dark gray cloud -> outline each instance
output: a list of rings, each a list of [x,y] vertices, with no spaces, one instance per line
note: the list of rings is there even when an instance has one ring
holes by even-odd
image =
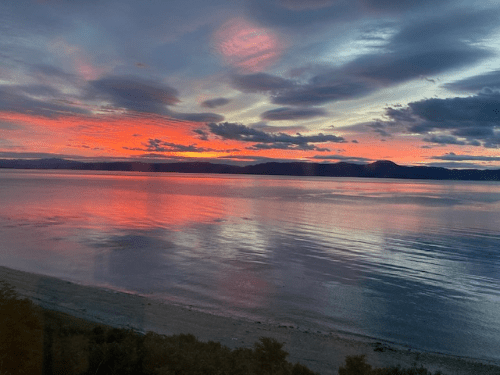
[[[58,158],[70,160],[84,160],[88,158],[76,155],[64,154],[49,153],[27,152],[10,152],[0,151],[0,158],[24,159],[39,159],[54,158]]]
[[[437,167],[451,169],[498,169],[498,165],[497,167],[491,166],[486,166],[482,164],[477,163],[465,162],[456,162],[451,161],[447,162],[436,162],[426,163],[426,166],[433,167]]]
[[[243,92],[252,93],[266,93],[279,91],[293,88],[295,85],[293,81],[279,77],[264,73],[254,73],[256,74],[240,75],[234,75],[232,78],[232,83],[233,87]]]
[[[327,114],[325,110],[317,108],[298,108],[298,109],[287,107],[283,107],[264,112],[260,116],[262,119],[271,121],[292,120],[297,120],[306,119],[323,116]]]
[[[364,125],[371,129],[375,132],[384,137],[392,137],[392,135],[388,130],[389,127],[388,124],[381,121],[375,121]]]
[[[464,141],[462,141],[455,137],[451,135],[433,135],[431,136],[422,138],[424,139],[422,140],[426,142],[433,143],[447,145],[463,145],[468,144]]]
[[[269,125],[265,122],[257,122],[259,123],[254,123],[249,125],[250,128],[256,129],[267,132],[273,133],[284,132],[286,133],[291,132],[295,133],[307,130],[306,126],[301,125],[283,126],[277,126]]]
[[[309,26],[313,23],[324,23],[328,21],[336,20],[342,22],[346,22],[360,16],[357,7],[347,0],[339,0],[332,2],[332,6],[326,6],[324,7],[318,6],[319,1],[315,0],[313,5],[308,5],[308,1],[303,1],[302,7],[298,1],[280,0],[252,0],[248,2],[249,11],[254,18],[267,25],[294,28],[300,28]]]
[[[42,64],[33,64],[29,66],[29,74],[37,78],[48,79],[52,82],[56,81],[65,82],[69,82],[74,83],[78,78],[73,74],[68,73],[59,68],[52,65]]]
[[[500,90],[500,70],[496,70],[491,72],[480,75],[473,76],[468,78],[443,85],[443,87],[452,91],[461,92],[471,92],[476,93],[486,89],[493,90]]]
[[[472,8],[462,8],[457,10],[452,10],[441,13],[436,13],[432,16],[423,18],[417,21],[409,22],[392,38],[390,48],[396,48],[399,50],[410,48],[423,48],[427,45],[431,49],[438,47],[446,47],[449,42],[454,42],[454,44],[465,45],[476,42],[481,40],[499,26],[498,22],[499,12],[499,8],[492,8],[479,10]]]
[[[137,112],[153,113],[171,117],[180,120],[196,122],[219,122],[224,120],[223,116],[212,113],[181,113],[173,111],[169,108],[180,102],[177,89],[148,80],[146,80],[136,77],[125,77],[113,76],[111,77],[106,77],[90,82],[91,89],[88,96],[111,102],[113,106]]]
[[[168,110],[164,113],[173,118],[186,121],[197,122],[220,122],[224,120],[224,116],[218,114],[212,113],[184,113],[174,112]]]
[[[367,80],[366,82],[370,82],[373,80],[377,83],[379,88],[404,82],[424,76],[434,75],[448,70],[468,66],[492,55],[489,51],[475,47],[454,43],[452,44],[432,47],[427,45],[417,46],[414,48],[397,48],[395,51],[384,54],[375,54],[363,56],[346,65],[343,69],[349,74]],[[365,86],[359,85],[358,94],[367,94],[372,91],[370,86],[365,82]],[[362,88],[365,92],[361,92]]]
[[[167,105],[174,105],[180,102],[177,90],[168,86],[159,84],[152,81],[140,79],[136,77],[129,77],[109,76],[90,82],[91,87],[94,89],[97,96],[109,100],[117,107],[121,107],[139,112],[163,114]]]
[[[33,85],[11,86],[8,88],[14,92],[21,93],[25,95],[39,97],[51,97],[53,98],[62,96],[59,90],[47,85],[35,84],[31,84]]]
[[[248,142],[254,142],[257,144],[247,147],[247,149],[257,150],[272,149],[289,149],[304,150],[329,151],[328,149],[319,147],[314,144],[329,142],[346,142],[344,138],[333,135],[327,135],[320,133],[318,135],[306,136],[299,134],[295,135],[291,135],[284,133],[267,133],[257,129],[251,128],[241,124],[231,123],[226,122],[221,124],[211,123],[208,124],[211,133],[226,139]]]
[[[194,129],[193,132],[199,135],[198,139],[203,140],[208,140],[208,135],[209,135],[205,130],[201,129]]]
[[[254,18],[263,23],[273,26],[286,27],[292,29],[299,28],[304,29],[313,25],[323,24],[329,22],[342,23],[353,22],[367,15],[378,14],[383,16],[390,15],[403,15],[415,11],[441,11],[451,0],[423,0],[419,1],[407,0],[305,0],[252,0],[248,2],[249,9]]]
[[[490,156],[482,156],[470,155],[456,154],[452,152],[439,156],[433,156],[429,158],[432,159],[438,160],[453,161],[500,161],[500,157]]]
[[[309,151],[328,152],[331,150],[327,148],[322,148],[312,144],[295,144],[287,143],[278,142],[274,143],[258,143],[248,147],[246,149],[255,151],[275,149],[286,150],[294,150]]]
[[[330,102],[353,99],[364,96],[374,91],[378,86],[370,82],[355,77],[343,76],[337,72],[332,72],[316,76],[308,83],[288,90],[283,90],[271,96],[271,102],[275,104],[285,105],[306,106],[311,106],[324,104]]]
[[[329,160],[343,161],[347,162],[362,163],[366,163],[371,162],[374,160],[372,159],[361,157],[354,157],[336,154],[332,155],[316,155],[312,157],[312,159]]]
[[[487,93],[483,92],[475,96],[440,99],[434,98],[410,103],[404,108],[387,108],[386,115],[394,121],[381,123],[382,129],[387,130],[391,124],[396,124],[406,126],[409,132],[427,135],[423,139],[424,141],[439,144],[471,145],[476,146],[482,145],[493,149],[500,145],[500,93],[493,92]]]
[[[433,128],[438,128],[455,127],[454,122],[458,122],[464,126],[468,127],[477,124],[498,124],[500,121],[500,93],[494,93],[491,95],[482,94],[474,96],[462,98],[460,97],[444,99],[430,99],[409,103],[409,107],[413,116],[417,116],[429,123],[416,126],[414,130],[429,130]],[[429,129],[424,128],[429,125]]]
[[[147,142],[142,145],[145,147],[139,148],[135,148],[123,147],[124,149],[137,151],[158,152],[200,152],[215,151],[210,148],[197,147],[196,144],[186,145],[178,144],[164,141],[160,139],[154,139],[150,138]]]
[[[414,10],[420,8],[428,8],[431,6],[435,9],[450,2],[450,0],[423,0],[419,1],[407,0],[400,0],[396,1],[392,0],[360,0],[360,3],[364,5],[369,9],[373,11],[392,13],[402,13],[410,10]]]
[[[323,8],[330,7],[334,4],[334,0],[308,0],[306,1],[302,0],[276,0],[277,4],[291,10],[299,11],[309,9],[319,9]]]
[[[207,100],[201,103],[201,106],[207,108],[213,108],[225,105],[229,103],[230,101],[229,99],[220,97],[222,98],[218,98]]]
[[[72,105],[71,100],[64,100],[59,97],[53,96],[58,94],[58,91],[48,86],[34,85],[18,86],[0,85],[0,111],[10,111],[19,113],[49,117],[57,117],[64,114],[91,114],[88,110],[77,105]]]

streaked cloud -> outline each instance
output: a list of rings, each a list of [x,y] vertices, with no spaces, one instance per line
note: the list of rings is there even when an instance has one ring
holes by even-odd
[[[230,99],[224,98],[216,98],[214,99],[206,100],[201,103],[201,106],[207,108],[214,108],[228,104],[230,101]]]
[[[276,92],[282,90],[294,88],[295,85],[293,81],[279,77],[264,73],[253,73],[255,74],[239,75],[234,75],[232,78],[232,83],[235,88],[243,92],[254,93],[261,93]]]
[[[148,141],[142,145],[145,147],[130,148],[126,147],[123,148],[125,149],[137,151],[158,152],[203,152],[214,151],[213,149],[207,148],[199,147],[195,144],[185,145],[169,142],[159,139],[148,139]]]
[[[483,74],[474,76],[453,82],[442,85],[447,89],[458,92],[468,92],[477,93],[483,90],[500,90],[500,70],[496,70]]]
[[[95,90],[92,93],[100,99],[109,100],[115,107],[122,107],[139,112],[145,112],[161,114],[165,112],[165,106],[170,105],[174,105],[180,102],[177,90],[165,85],[161,85],[151,81],[142,80],[134,77],[112,77],[106,77],[90,82],[90,86]]]
[[[430,157],[430,159],[450,161],[500,161],[500,157],[498,156],[480,156],[472,155],[456,154],[452,152],[446,154],[438,156],[434,156]]]
[[[368,158],[360,157],[348,156],[337,154],[332,154],[330,155],[314,155],[314,156],[310,158],[315,160],[334,161],[339,161],[359,163],[367,163],[372,162],[375,160]]]
[[[283,107],[267,111],[261,114],[261,118],[264,120],[274,121],[289,120],[299,120],[312,118],[317,117],[323,117],[327,115],[326,111],[322,109],[318,108],[298,108]]]

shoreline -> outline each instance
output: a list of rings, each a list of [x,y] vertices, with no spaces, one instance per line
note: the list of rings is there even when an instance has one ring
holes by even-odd
[[[21,296],[29,298],[38,305],[47,309],[63,312],[78,318],[119,328],[127,328],[142,332],[152,331],[167,335],[190,333],[202,341],[216,341],[232,349],[238,347],[251,347],[262,336],[274,338],[284,344],[283,349],[289,353],[288,360],[293,363],[298,362],[323,375],[337,374],[338,369],[344,362],[346,356],[365,354],[368,363],[375,367],[399,365],[403,367],[410,367],[415,363],[422,365],[432,372],[440,370],[445,374],[500,374],[500,367],[492,361],[421,351],[375,340],[363,340],[337,335],[304,331],[284,325],[278,326],[235,318],[218,316],[165,302],[143,296],[77,284],[52,277],[15,270],[0,265],[0,278],[13,286]]]

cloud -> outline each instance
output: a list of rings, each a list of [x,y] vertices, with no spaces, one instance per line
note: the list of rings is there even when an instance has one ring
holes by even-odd
[[[169,108],[180,102],[177,89],[148,80],[146,80],[136,77],[131,77],[111,76],[90,82],[91,89],[89,92],[89,98],[93,97],[103,100],[109,100],[114,107],[123,108],[136,112],[151,113],[167,116],[175,119],[194,122],[219,122],[224,120],[223,116],[212,113],[181,113],[173,111]]]
[[[275,104],[285,105],[308,106],[320,105],[330,102],[352,99],[364,96],[375,90],[377,86],[365,80],[354,77],[344,76],[335,70],[325,74],[315,76],[309,83],[286,90],[282,90],[271,97],[271,102]]]
[[[436,46],[421,46],[398,48],[394,51],[382,55],[378,54],[366,55],[361,57],[346,65],[344,69],[347,73],[369,82],[373,80],[379,86],[375,88],[402,83],[423,76],[433,75],[444,72],[448,70],[468,66],[492,55],[489,51],[475,47],[454,43],[450,45]],[[370,86],[365,83],[366,89],[365,94],[370,93]]]
[[[366,126],[370,128],[375,132],[379,134],[384,137],[392,137],[391,133],[387,131],[389,126],[385,123],[381,121],[373,121],[375,122],[368,123],[364,126]]]
[[[23,128],[23,127],[15,123],[8,121],[0,120],[0,129],[7,130],[18,130]]]
[[[205,130],[201,129],[194,129],[193,132],[199,135],[198,139],[206,141],[207,139],[208,141],[208,134]]]
[[[486,89],[493,90],[500,90],[500,70],[496,70],[480,75],[473,76],[468,78],[443,85],[443,87],[449,90],[459,92],[471,92],[476,93]]]
[[[360,0],[360,3],[364,5],[371,10],[378,11],[384,11],[390,13],[400,13],[417,8],[421,8],[426,7],[430,5],[435,8],[450,2],[450,0],[423,0],[419,1],[407,0],[400,0],[396,1],[390,0]]]
[[[433,162],[431,163],[426,163],[426,166],[433,167],[437,167],[451,169],[498,169],[498,167],[486,166],[482,164],[465,162]]]
[[[461,141],[456,138],[456,137],[449,135],[431,135],[433,136],[423,138],[423,141],[431,143],[435,143],[439,144],[448,145],[452,144],[455,145],[465,145],[466,143],[465,141]]]
[[[276,92],[282,90],[293,88],[295,84],[293,81],[279,77],[264,73],[254,73],[256,74],[240,75],[234,75],[232,78],[232,83],[233,87],[243,92],[250,93],[263,93]]]
[[[29,68],[30,75],[39,79],[44,80],[49,79],[51,82],[74,83],[77,81],[77,77],[75,75],[68,73],[57,67],[51,65],[43,64],[32,64]]]
[[[415,130],[419,131],[442,127],[456,127],[452,122],[457,122],[463,126],[469,127],[469,126],[480,123],[485,124],[498,124],[500,120],[500,93],[489,95],[479,95],[463,98],[459,97],[444,99],[430,99],[409,103],[411,114],[429,122],[421,125],[415,125]]]
[[[143,143],[144,148],[135,148],[123,147],[124,149],[137,151],[158,152],[203,152],[214,151],[213,149],[207,148],[197,147],[196,144],[186,145],[178,144],[164,141],[160,139],[155,139],[149,138],[147,143]]]
[[[485,8],[478,10],[471,7],[464,7],[457,10],[452,10],[434,15],[429,17],[425,17],[415,22],[409,22],[394,36],[392,41],[400,49],[406,46],[414,47],[419,46],[422,48],[427,43],[431,48],[437,46],[444,46],[451,41],[461,44],[466,44],[476,42],[481,40],[499,26],[498,24],[499,8]]]
[[[500,157],[496,156],[482,156],[468,155],[464,155],[456,154],[452,152],[439,156],[433,156],[429,158],[432,159],[438,160],[453,161],[500,161]]]
[[[257,72],[262,71],[274,64],[279,60],[284,44],[272,30],[256,23],[249,22],[246,18],[239,17],[235,17],[230,19],[218,27],[212,37],[215,49],[227,64],[240,71],[253,72]]]
[[[115,107],[122,107],[134,111],[160,114],[164,114],[166,106],[174,105],[180,102],[177,90],[168,86],[159,84],[155,82],[132,77],[108,76],[98,80],[90,81],[90,85],[95,91],[98,97],[110,100]]]
[[[51,153],[29,152],[10,152],[0,151],[0,158],[19,159],[39,159],[58,158],[72,160],[85,160],[89,158],[76,155],[64,154]]]
[[[245,92],[258,92],[270,95],[271,103],[287,106],[315,106],[337,101],[357,99],[368,95],[385,88],[415,79],[434,75],[473,64],[493,55],[490,50],[480,47],[480,42],[498,27],[499,9],[475,11],[468,9],[458,12],[448,12],[444,15],[425,17],[417,21],[413,18],[398,28],[396,24],[391,27],[392,35],[387,37],[385,43],[343,65],[333,67],[313,76],[306,82],[298,82],[266,74],[233,77],[233,86]],[[382,25],[383,32],[387,34],[386,25]]]
[[[180,120],[195,122],[220,122],[224,120],[224,116],[218,114],[212,113],[184,113],[174,112],[168,110],[164,113],[171,117]]]
[[[262,119],[271,121],[292,120],[296,120],[307,119],[326,115],[326,111],[322,109],[314,108],[304,108],[296,109],[288,107],[283,107],[264,112],[260,116]]]
[[[306,143],[302,144],[297,144],[278,142],[272,143],[257,143],[251,146],[246,147],[245,149],[258,151],[263,150],[277,149],[282,150],[292,150],[311,151],[326,152],[330,152],[331,150],[327,148],[317,146],[313,144]]]
[[[371,162],[374,160],[372,159],[361,157],[354,157],[342,155],[334,154],[332,155],[316,155],[311,158],[311,159],[330,160],[344,161],[346,162],[365,163]]]
[[[427,135],[423,140],[427,142],[442,144],[469,145],[495,148],[500,145],[500,93],[492,93],[488,94],[482,93],[473,96],[442,99],[433,98],[410,103],[404,108],[388,108],[385,113],[394,123],[407,126],[408,132]],[[390,121],[384,124],[391,124]]]
[[[207,100],[201,103],[201,106],[207,108],[213,108],[225,105],[229,103],[230,101],[229,99],[220,97],[222,98],[217,98],[209,100]]]
[[[316,150],[319,151],[329,151],[328,149],[319,147],[313,144],[318,143],[332,142],[341,143],[346,142],[344,138],[333,135],[327,135],[320,133],[318,135],[304,136],[300,134],[295,135],[291,135],[284,133],[267,133],[257,129],[251,128],[241,124],[231,123],[226,122],[221,124],[211,123],[207,124],[211,133],[226,139],[248,142],[255,142],[256,144],[246,148],[253,150],[276,149]]]
[[[51,117],[56,117],[63,114],[91,114],[88,110],[77,105],[73,105],[71,101],[67,100],[62,100],[55,96],[59,94],[58,91],[48,86],[36,85],[27,85],[23,86],[13,85],[0,85],[0,111],[8,111],[38,116]]]
[[[276,0],[279,5],[291,10],[299,11],[307,9],[319,9],[332,6],[334,4],[334,0],[310,0],[306,1],[302,0]]]
[[[306,126],[301,125],[283,126],[278,126],[268,125],[267,123],[263,122],[258,122],[249,125],[250,128],[261,130],[267,132],[275,133],[280,132],[288,133],[292,132],[295,133],[307,130]]]

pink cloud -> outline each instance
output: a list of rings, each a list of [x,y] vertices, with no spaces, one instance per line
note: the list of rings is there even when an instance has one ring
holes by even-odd
[[[247,72],[255,72],[264,70],[278,61],[282,51],[282,45],[277,36],[268,29],[256,26],[241,18],[233,18],[222,25],[214,34],[213,39],[217,52],[222,56],[226,63]]]

